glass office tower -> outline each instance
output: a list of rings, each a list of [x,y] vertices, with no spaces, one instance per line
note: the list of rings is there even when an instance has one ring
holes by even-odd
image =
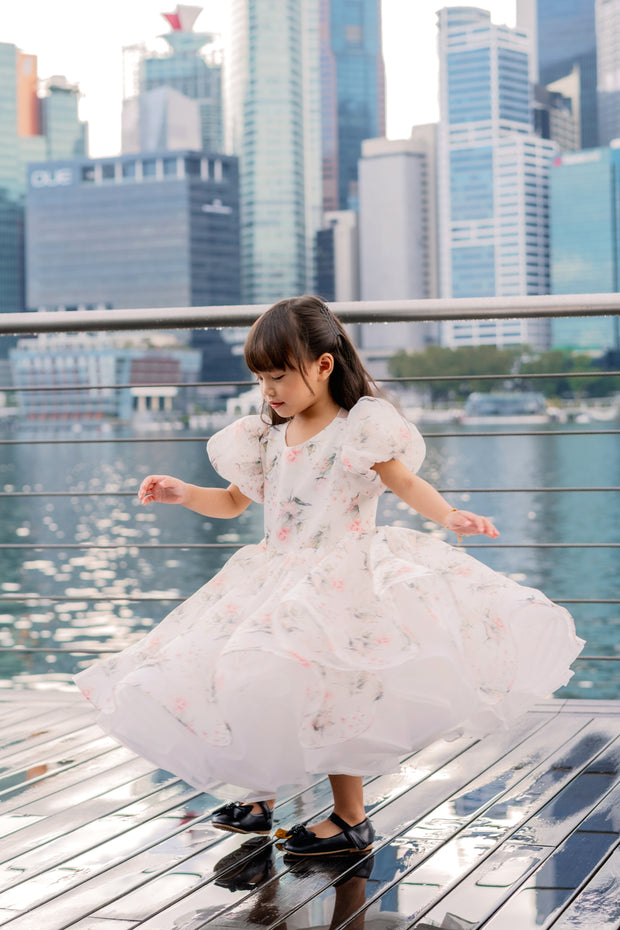
[[[385,136],[385,85],[381,35],[381,0],[321,0],[321,76],[323,157],[323,207],[326,211],[358,208],[358,165],[363,140]]]
[[[83,154],[86,141],[86,128],[79,120],[77,110],[78,89],[72,87],[68,96],[62,98],[62,105],[69,101],[69,108],[59,107],[58,86],[67,84],[64,78],[57,78],[50,82],[43,97],[38,96],[37,56],[22,53],[15,45],[0,42],[0,312],[18,312],[24,310],[24,262],[23,258],[24,200],[26,184],[26,166],[29,161],[45,159],[52,150],[59,154]]]
[[[551,285],[553,294],[617,293],[620,283],[620,148],[598,148],[573,153],[565,153],[555,158],[551,172]],[[562,348],[602,351],[613,347],[617,348],[617,321],[610,318],[581,318],[552,320],[553,345]]]
[[[18,109],[17,86],[17,49],[12,45],[0,42],[0,312],[14,312],[23,309],[23,275],[21,269],[23,210],[19,203],[20,185],[20,163],[19,140],[17,130]]]
[[[548,178],[551,159],[557,148],[555,144],[539,138],[531,132],[528,39],[524,32],[491,23],[489,12],[466,7],[440,10],[439,17],[440,80],[439,173],[439,196],[441,295],[457,297],[514,296],[549,292],[548,250]],[[447,345],[528,343],[538,349],[547,345],[548,326],[542,321],[505,321],[449,322],[442,328],[442,339]]]
[[[288,295],[304,293],[313,286],[313,239],[321,224],[321,96],[319,42],[319,13],[317,0],[233,0],[227,75],[227,149],[240,156],[241,198],[241,235],[244,302],[261,304],[270,303]]]
[[[166,152],[34,164],[29,167],[26,225],[27,299],[29,309],[78,309],[205,306],[240,303],[238,169],[237,158],[188,151]]]
[[[599,145],[597,90],[597,46],[595,22],[595,0],[517,0],[517,25],[530,32],[537,61],[538,82],[546,86],[570,74],[576,66],[579,71],[581,134],[581,147],[585,149]]]
[[[620,137],[620,0],[596,0],[597,79],[597,91],[599,114],[599,144],[603,146]]]
[[[78,106],[80,94],[78,86],[70,84],[64,76],[56,76],[46,81],[46,93],[40,100],[41,112],[41,130],[46,140],[46,157],[50,159],[60,159],[86,156],[88,151],[87,134],[87,124],[80,122],[78,114]]]

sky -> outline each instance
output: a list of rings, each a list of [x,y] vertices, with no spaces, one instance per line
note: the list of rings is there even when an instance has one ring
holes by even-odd
[[[169,29],[160,13],[173,11],[177,0],[108,0],[104,3],[85,0],[17,0],[4,6],[0,29],[0,41],[16,44],[23,52],[37,55],[39,78],[61,74],[79,85],[82,93],[81,115],[90,125],[90,154],[94,157],[118,154],[120,147],[120,118],[122,95],[122,47],[145,41],[149,42]],[[436,37],[436,10],[450,4],[432,0],[383,0],[383,23],[387,102],[387,135],[391,138],[405,138],[410,134],[411,126],[438,120]],[[198,31],[226,32],[226,0],[204,0],[204,9],[196,24]],[[456,5],[477,5],[490,11],[494,22],[514,25],[516,0],[482,0],[478,3]]]

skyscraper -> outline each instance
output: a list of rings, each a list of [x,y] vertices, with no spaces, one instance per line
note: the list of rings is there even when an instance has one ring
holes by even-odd
[[[413,127],[411,139],[401,140],[374,139],[363,142],[360,166],[360,248],[361,298],[367,300],[430,298],[437,297],[437,282],[436,124]],[[419,350],[437,339],[437,325],[432,323],[403,323],[393,323],[388,327],[363,324],[361,328],[361,345],[365,351],[392,353],[398,349]]]
[[[488,12],[470,7],[443,9],[439,12],[440,86],[441,122],[439,132],[439,198],[441,295],[457,297],[509,296],[547,293],[549,289],[548,254],[548,178],[551,159],[558,147],[531,132],[528,62],[528,37],[524,32],[492,23]],[[479,343],[505,344],[524,343],[544,347],[549,329],[543,321],[506,321],[444,323],[442,337],[448,345]]]
[[[321,119],[318,0],[232,0],[232,10],[227,89],[227,149],[240,156],[243,290],[244,300],[250,303],[268,303],[287,295],[304,293],[313,282],[313,247],[315,231],[321,226]]]
[[[24,309],[24,272],[23,249],[24,199],[26,187],[26,166],[29,161],[42,160],[55,153],[76,155],[85,154],[86,142],[86,129],[79,119],[77,109],[78,89],[59,77],[49,80],[43,98],[38,97],[37,56],[23,53],[12,44],[0,43],[0,312],[18,312]]]
[[[41,131],[46,141],[46,158],[51,159],[71,158],[85,156],[88,150],[87,131],[87,124],[80,122],[78,112],[80,93],[79,86],[69,83],[65,76],[56,75],[45,82],[45,93],[40,99]]]
[[[173,13],[162,14],[172,29],[162,36],[170,48],[163,54],[149,51],[144,44],[125,48],[123,52],[124,68],[124,96],[127,101],[161,87],[168,87],[197,102],[200,116],[201,147],[204,151],[223,152],[222,57],[217,42],[218,36],[212,33],[194,31],[194,24],[202,11],[202,7],[179,4]]]
[[[323,179],[323,207],[325,211],[357,208],[358,161],[361,155],[362,140],[385,136],[385,87],[381,35],[381,0],[320,0],[322,147]]]
[[[599,144],[604,146],[620,136],[620,0],[596,0],[597,83],[599,116]]]
[[[577,65],[579,71],[581,132],[581,148],[598,146],[597,87],[597,44],[595,24],[595,0],[517,0],[517,27],[527,31],[531,37],[533,58],[531,72],[532,80],[546,86],[570,74]]]
[[[550,179],[551,213],[551,285],[553,294],[598,293],[616,293],[620,286],[620,220],[617,209],[620,198],[620,148],[612,147],[561,154],[554,159]],[[552,342],[556,347],[594,351],[603,351],[612,347],[620,348],[617,342],[617,318],[607,317],[554,319],[552,323]]]
[[[363,142],[360,172],[361,297],[365,300],[428,298],[437,297],[436,173],[436,124],[414,127],[411,138],[403,140],[372,139]]]

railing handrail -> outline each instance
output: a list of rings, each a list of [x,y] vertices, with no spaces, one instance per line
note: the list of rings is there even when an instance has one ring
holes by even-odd
[[[578,378],[615,377],[620,376],[620,370],[593,369],[585,372],[507,373],[495,374],[477,374],[413,375],[405,377],[396,377],[376,378],[377,383],[404,384],[411,383],[481,381],[513,381],[567,378]],[[105,384],[96,382],[75,384],[50,382],[38,385],[19,386],[11,385],[0,385],[0,392],[65,391],[121,390],[125,389],[169,387],[181,388],[226,387],[254,387],[258,382],[245,380],[243,381],[199,381],[177,382],[165,381]]]
[[[397,300],[333,302],[329,306],[344,323],[376,322],[474,320],[478,319],[578,317],[620,314],[620,293],[599,294],[539,295],[518,297],[440,298]],[[212,328],[227,326],[242,327],[251,325],[258,316],[267,309],[269,305],[232,305],[224,306],[68,311],[52,311],[0,314],[0,334],[89,331]]]

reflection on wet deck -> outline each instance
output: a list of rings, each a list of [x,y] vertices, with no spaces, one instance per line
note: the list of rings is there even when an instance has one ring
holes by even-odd
[[[198,792],[120,747],[99,730],[85,701],[71,693],[11,691],[0,694],[0,925],[16,930],[131,930],[198,930],[203,927],[278,930],[349,927],[353,930],[402,930],[409,928],[524,930],[535,928],[607,930],[620,927],[620,702],[552,701],[542,703],[508,732],[477,741],[463,739],[437,743],[403,761],[399,774],[370,779],[366,799],[378,835],[372,855],[320,861],[289,859],[268,838],[227,835],[210,827],[210,812],[222,802]],[[278,826],[316,818],[329,807],[329,791],[325,780],[318,777],[312,788],[279,800]]]

